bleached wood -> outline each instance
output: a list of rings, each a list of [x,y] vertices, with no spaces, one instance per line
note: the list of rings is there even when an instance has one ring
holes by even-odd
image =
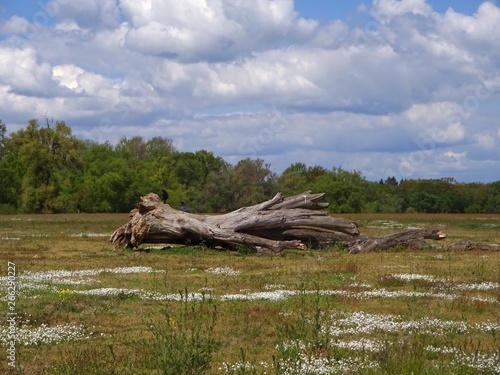
[[[334,217],[320,210],[329,204],[323,201],[324,193],[312,193],[308,191],[286,198],[280,192],[269,200],[252,206],[244,207],[225,214],[215,215],[192,214],[177,210],[162,202],[158,195],[151,193],[143,197],[130,214],[130,221],[116,230],[109,240],[123,247],[135,248],[144,243],[198,244],[203,243],[210,246],[221,246],[232,250],[239,245],[250,245],[277,252],[287,248],[304,249],[308,246],[330,246],[339,242],[347,247],[352,254],[383,250],[397,246],[409,249],[423,248],[426,239],[441,240],[447,235],[437,229],[426,229],[410,230],[376,238],[359,236],[359,231],[355,222],[345,218]]]
[[[437,229],[430,230],[424,229],[415,229],[376,238],[365,238],[361,237],[350,243],[349,252],[352,254],[383,250],[398,246],[408,249],[418,249],[422,247],[426,244],[425,239],[440,240],[446,238],[446,234]]]
[[[129,222],[116,230],[110,238],[111,242],[127,247],[137,247],[143,243],[187,243],[191,244],[204,243],[232,247],[238,244],[258,246],[277,252],[286,248],[305,249],[308,242],[320,243],[325,241],[331,243],[339,239],[339,233],[343,233],[345,239],[352,239],[359,234],[357,225],[348,219],[333,217],[319,210],[329,204],[320,202],[324,195],[306,192],[286,199],[279,192],[270,200],[253,206],[243,207],[230,213],[219,215],[200,215],[179,211],[162,202],[156,194],[151,193],[141,198],[141,202],[131,212],[131,218]],[[271,230],[273,235],[267,236]]]

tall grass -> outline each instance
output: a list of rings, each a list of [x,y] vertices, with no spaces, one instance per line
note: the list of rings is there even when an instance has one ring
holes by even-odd
[[[163,375],[201,375],[207,373],[212,365],[213,354],[220,348],[220,341],[215,338],[214,329],[217,319],[217,307],[212,297],[204,294],[201,301],[190,301],[188,292],[181,293],[180,305],[177,312],[165,311],[164,320],[151,326],[154,338],[144,341],[144,350],[151,354],[150,364]]]

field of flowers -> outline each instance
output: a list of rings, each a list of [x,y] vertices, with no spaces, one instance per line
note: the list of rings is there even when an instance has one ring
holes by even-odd
[[[31,215],[0,216],[0,340],[4,354],[0,359],[0,373],[31,374],[363,374],[500,374],[500,254],[496,252],[466,252],[446,251],[447,243],[465,240],[500,244],[500,215],[345,215],[359,223],[362,234],[382,235],[410,228],[442,228],[450,237],[419,251],[392,250],[387,252],[351,255],[338,248],[305,251],[289,250],[280,255],[260,255],[248,251],[228,252],[200,247],[142,245],[140,251],[116,251],[107,239],[113,230],[127,221],[127,215]]]

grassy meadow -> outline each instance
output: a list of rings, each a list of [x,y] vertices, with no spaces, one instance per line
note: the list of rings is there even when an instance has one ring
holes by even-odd
[[[140,251],[116,251],[109,241],[110,233],[128,221],[128,214],[77,214],[71,215],[0,215],[0,339],[4,353],[0,358],[0,373],[5,374],[304,374],[500,374],[500,252],[450,252],[443,249],[448,243],[466,240],[488,243],[500,243],[500,215],[353,214],[345,216],[356,221],[363,235],[383,235],[411,228],[440,228],[448,234],[448,239],[431,243],[428,249],[407,252],[397,248],[387,252],[349,255],[341,247],[307,251],[288,250],[279,255],[260,255],[245,247],[235,253],[197,247],[142,245]],[[8,358],[12,334],[16,337],[14,360]],[[11,278],[14,265],[16,278]],[[15,285],[15,297],[10,291]]]

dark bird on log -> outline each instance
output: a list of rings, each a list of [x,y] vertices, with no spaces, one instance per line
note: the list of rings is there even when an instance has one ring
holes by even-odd
[[[168,192],[164,189],[163,188],[161,196],[162,200],[164,203],[168,200],[169,196]]]

